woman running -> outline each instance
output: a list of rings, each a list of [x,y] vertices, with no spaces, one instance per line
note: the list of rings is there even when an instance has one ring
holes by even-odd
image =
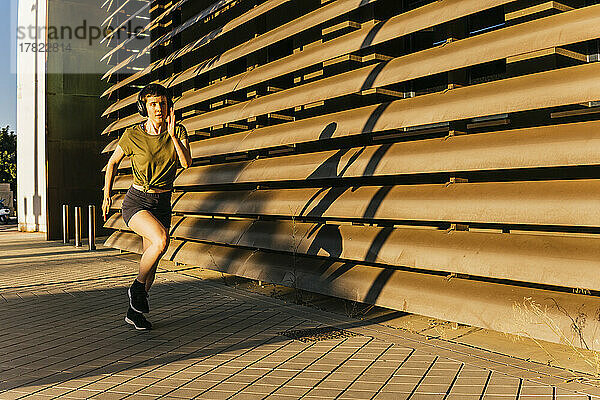
[[[143,252],[140,262],[138,275],[128,290],[129,306],[125,321],[139,330],[151,329],[151,323],[145,319],[143,313],[149,313],[148,293],[153,283],[158,262],[168,247],[171,218],[171,193],[176,173],[178,160],[183,168],[190,167],[192,160],[186,129],[183,125],[175,123],[173,102],[165,87],[158,84],[149,84],[139,92],[137,104],[139,113],[148,119],[125,130],[107,165],[105,177],[104,197],[102,209],[105,222],[111,206],[111,188],[116,169],[124,156],[128,156],[131,160],[134,182],[125,195],[122,205],[122,216],[127,226],[143,238]]]

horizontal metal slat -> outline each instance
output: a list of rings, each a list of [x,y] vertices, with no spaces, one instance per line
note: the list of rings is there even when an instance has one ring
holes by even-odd
[[[132,174],[129,174],[125,175],[118,175],[114,177],[113,184],[112,188],[116,190],[121,190],[128,189],[131,185],[133,182],[133,176]]]
[[[107,247],[111,247],[129,251],[140,254],[143,252],[143,245],[142,238],[136,234],[131,232],[114,232],[107,239],[103,245]]]
[[[191,167],[182,171],[176,178],[175,185],[180,187],[193,185],[197,186],[217,184],[344,178],[463,171],[589,165],[600,164],[600,155],[594,150],[600,146],[600,120],[568,124],[554,125],[448,137],[318,152],[219,164]],[[199,151],[211,151],[204,146],[205,140],[191,143],[192,157],[197,157]],[[131,168],[131,160],[125,157],[119,165],[119,169]]]
[[[541,225],[600,227],[600,180],[585,180],[505,182],[495,183],[458,183],[446,185],[434,184],[387,186],[376,186],[240,191],[198,192],[174,193],[173,211],[187,213],[230,215],[262,215],[335,219],[377,219],[399,221],[430,221],[468,223]]]
[[[128,22],[132,20],[150,7],[151,3],[147,3],[144,5],[134,13],[131,15],[120,24],[107,34],[106,34],[100,42],[101,43],[105,42],[106,40],[110,40],[115,33],[115,32],[119,32],[120,29],[125,26]]]
[[[120,210],[122,208],[122,204],[125,194],[123,193],[117,193],[111,196],[112,201],[111,206],[112,209],[116,209]]]
[[[596,297],[537,289],[430,275],[343,262],[317,260],[300,256],[292,256],[191,242],[170,241],[169,253],[162,258],[249,278],[376,305],[389,308],[500,331],[532,337],[553,342],[562,342],[556,331],[536,318],[530,308],[537,305],[553,323],[554,328],[562,332],[576,343],[580,343],[574,336],[571,316],[584,314],[590,316],[582,331],[584,338],[592,339],[599,328],[599,321],[592,317],[600,307],[600,300]],[[134,244],[137,235],[117,232],[111,236],[105,245],[131,251],[139,250],[142,243]],[[598,341],[588,340],[589,348],[600,349]]]
[[[109,143],[108,143],[102,151],[102,153],[106,153],[114,151],[116,148],[120,137],[118,137],[114,139]]]
[[[279,221],[233,220],[173,216],[170,235],[179,239],[188,239],[212,243],[324,257],[324,261],[330,257],[355,262],[367,262],[385,264],[391,267],[408,267],[416,269],[461,274],[571,288],[600,290],[600,237],[571,237],[529,234],[508,234],[458,231],[448,232],[439,230],[412,228],[392,228]],[[125,224],[120,213],[116,213],[104,224],[106,228],[130,230]],[[576,269],[578,274],[564,268],[567,264]]]
[[[177,177],[174,185],[179,187],[224,184],[294,181],[307,181],[325,179],[352,178],[465,171],[592,165],[600,165],[600,154],[596,149],[600,148],[600,120],[554,126],[546,126],[448,137],[318,152],[219,164],[185,168]],[[121,163],[121,168],[131,167],[128,160]],[[200,140],[194,150],[203,148]]]
[[[102,133],[102,135],[107,134],[113,131],[129,127],[146,120],[147,119],[136,113],[123,118],[113,122],[106,127]]]
[[[109,12],[112,7],[114,0],[105,0],[103,4],[100,6],[103,10],[106,6],[106,11]]]
[[[283,128],[279,125],[256,129],[251,133],[243,132],[200,140],[190,143],[193,158],[205,157],[263,149],[271,147],[319,140],[322,134],[326,134],[326,138],[333,137],[340,137],[360,132],[359,125],[360,121],[354,121],[355,127],[347,127],[344,132],[338,132],[337,123],[332,122],[328,125],[323,116],[290,123]],[[595,122],[585,123],[566,124],[543,127],[537,127],[518,130],[512,130],[507,132],[516,132],[520,131],[526,134],[543,135],[543,131],[554,130],[568,134],[571,130],[585,133],[588,129],[593,130],[598,129]],[[113,151],[119,139],[115,139],[102,152]]]
[[[121,212],[116,212],[111,215],[104,223],[103,227],[109,229],[122,230],[131,231],[131,229],[126,225],[122,216]]]
[[[103,26],[107,25],[112,20],[116,14],[124,8],[129,3],[133,4],[133,1],[129,0],[126,0],[112,12],[100,25]],[[106,11],[110,13],[110,4]]]
[[[151,72],[154,68],[156,66],[154,62],[141,70],[120,80],[104,92],[101,96],[102,97],[108,96],[115,91],[137,80],[141,76]]]
[[[244,151],[262,147],[261,141],[279,142],[281,144],[317,140],[324,135],[328,138],[381,131],[491,115],[588,102],[597,100],[600,83],[596,78],[600,70],[600,63],[589,64],[570,67],[470,86],[457,88],[440,93],[436,93],[304,119],[231,135],[231,140],[238,142],[234,151]],[[206,120],[193,122],[182,121],[189,132],[210,125]],[[244,145],[253,141],[252,146]],[[203,146],[209,142],[202,141]]]

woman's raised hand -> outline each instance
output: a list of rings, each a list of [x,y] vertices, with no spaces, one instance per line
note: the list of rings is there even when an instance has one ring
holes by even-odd
[[[174,107],[171,107],[170,112],[170,114],[167,119],[168,125],[168,132],[171,137],[174,137],[175,135],[175,116]]]

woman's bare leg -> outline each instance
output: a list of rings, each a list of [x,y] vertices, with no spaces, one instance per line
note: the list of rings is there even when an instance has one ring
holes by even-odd
[[[155,218],[148,210],[141,210],[134,214],[129,223],[129,227],[146,241],[144,245],[145,249],[140,260],[139,272],[137,280],[146,286],[146,291],[148,291],[153,282],[157,264],[161,257],[167,249],[169,242],[169,237],[167,232],[162,223]]]
[[[157,260],[154,265],[151,269],[146,279],[145,285],[145,289],[147,293],[148,293],[153,283],[159,260]],[[144,253],[151,244],[150,240],[145,238],[143,238],[143,251]]]
[[[156,262],[150,270],[146,278],[145,287],[147,293],[148,293],[154,281],[157,268],[158,264],[158,259]]]

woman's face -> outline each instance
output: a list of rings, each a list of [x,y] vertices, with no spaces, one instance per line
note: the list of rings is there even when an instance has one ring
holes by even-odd
[[[168,115],[167,104],[167,100],[165,96],[150,96],[146,98],[146,106],[148,114],[149,119],[156,124],[160,124],[165,121],[165,120]]]

